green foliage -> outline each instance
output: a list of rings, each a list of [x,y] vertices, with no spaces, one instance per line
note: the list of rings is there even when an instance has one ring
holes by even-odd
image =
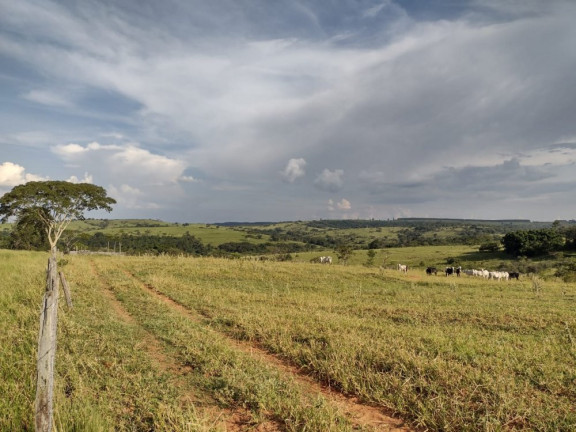
[[[373,266],[374,264],[375,259],[376,255],[376,251],[373,249],[371,249],[367,251],[367,259],[365,265],[369,267]]]
[[[5,222],[11,217],[21,218],[27,213],[28,218],[32,213],[44,226],[51,248],[55,248],[57,242],[69,223],[74,219],[83,220],[85,211],[101,209],[111,211],[111,205],[117,202],[113,199],[108,197],[105,190],[101,187],[86,183],[73,183],[62,181],[38,181],[16,186],[9,192],[0,197],[0,221]]]
[[[568,283],[576,283],[576,261],[572,261],[570,262],[564,263],[558,266],[557,271],[556,269],[555,275],[563,280]]]
[[[544,229],[540,230],[535,230],[517,231],[506,234],[502,239],[502,243],[507,254],[515,256],[523,256],[530,257],[548,254],[548,253],[562,249],[565,243],[564,238],[558,230],[552,229]]]
[[[62,181],[36,181],[17,186],[0,198],[0,214],[4,223],[9,217],[17,215],[26,209],[43,209],[49,213],[53,220],[59,220],[63,217],[82,220],[86,211],[101,209],[112,211],[111,207],[116,201],[106,195],[106,191],[101,187],[86,183],[73,183]]]
[[[50,216],[41,208],[37,209],[31,208],[26,208],[21,211],[10,235],[9,247],[12,249],[31,250],[48,250],[50,247],[47,234],[43,220],[47,220]],[[44,212],[42,218],[38,217],[38,212]]]
[[[564,229],[563,232],[564,235],[566,240],[566,249],[571,250],[576,250],[576,226],[572,226]]]
[[[352,254],[354,250],[353,246],[349,244],[344,243],[340,243],[335,247],[334,251],[336,254],[340,263],[346,264],[348,260]]]
[[[482,252],[496,252],[500,250],[500,245],[496,242],[487,242],[489,243],[484,243],[479,246],[479,251]]]

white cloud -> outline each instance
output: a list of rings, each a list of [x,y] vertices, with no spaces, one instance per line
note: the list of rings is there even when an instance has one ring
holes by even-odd
[[[339,191],[343,186],[343,181],[342,177],[345,171],[338,169],[331,171],[328,169],[324,169],[321,174],[318,175],[314,182],[314,183],[318,188],[326,191],[335,192]]]
[[[178,181],[185,183],[197,183],[202,181],[192,176],[180,176],[178,179]]]
[[[331,199],[328,200],[328,208],[327,206],[328,211],[333,212],[337,210],[346,211],[348,211],[352,209],[351,203],[347,200],[347,199],[343,198],[338,202],[336,203]]]
[[[109,186],[108,191],[109,196],[114,197],[118,203],[129,209],[156,209],[160,208],[160,205],[152,201],[148,201],[145,193],[138,188],[123,183],[120,187]]]
[[[187,164],[183,161],[156,154],[138,147],[134,144],[118,145],[105,145],[93,142],[85,146],[77,144],[58,145],[52,148],[53,152],[73,166],[82,167],[96,171],[103,177],[123,183],[134,182],[144,185],[151,185],[174,184],[180,179]]]
[[[67,181],[73,183],[93,183],[93,176],[90,175],[86,172],[83,179],[77,179],[79,178],[75,176],[71,176]]]
[[[56,93],[50,90],[32,90],[22,95],[23,98],[30,101],[45,105],[59,107],[70,107],[74,104],[69,100],[62,94]]]
[[[387,2],[383,2],[372,7],[364,11],[363,16],[366,18],[373,18],[379,14],[385,7],[389,6],[390,2],[388,0]]]
[[[31,181],[39,181],[46,179],[42,177],[34,174],[25,173],[25,168],[17,164],[10,162],[5,162],[0,165],[0,187],[13,187]]]
[[[281,173],[282,178],[287,182],[292,183],[297,179],[306,175],[305,170],[306,162],[304,158],[291,158],[288,162],[285,168]]]
[[[65,158],[74,155],[87,152],[89,148],[73,143],[63,145],[58,145],[53,148],[53,152]]]
[[[336,204],[338,209],[343,210],[351,210],[351,203],[347,200],[343,198],[341,201]]]

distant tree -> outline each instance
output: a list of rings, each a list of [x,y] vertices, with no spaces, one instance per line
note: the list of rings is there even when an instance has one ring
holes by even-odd
[[[366,266],[370,267],[374,265],[375,255],[376,257],[376,251],[373,249],[371,249],[367,251],[367,255]]]
[[[553,251],[557,251],[563,248],[565,243],[563,235],[557,229],[544,229],[540,230],[533,230],[517,231],[506,234],[501,241],[505,249],[506,253],[516,256],[525,256],[530,257],[534,256],[545,255]]]
[[[65,254],[69,253],[73,248],[78,246],[77,243],[81,232],[74,230],[67,230],[61,234],[59,243]]]
[[[373,239],[368,245],[368,248],[371,249],[381,249],[385,247],[386,247],[386,239],[384,238],[375,238],[377,239]]]
[[[339,261],[345,264],[346,264],[353,251],[354,250],[352,245],[345,243],[340,243],[335,247],[334,252],[335,252],[337,256]]]
[[[0,215],[2,222],[6,222],[9,218],[14,216],[20,218],[26,215],[37,218],[44,228],[51,250],[55,252],[57,241],[73,219],[83,220],[85,211],[101,209],[112,211],[111,205],[117,202],[112,198],[108,197],[105,190],[101,187],[85,183],[73,183],[62,181],[38,181],[16,186],[9,192],[0,197]]]
[[[572,226],[570,227],[569,227],[564,230],[565,240],[565,245],[567,249],[572,250],[576,250],[576,226]]]

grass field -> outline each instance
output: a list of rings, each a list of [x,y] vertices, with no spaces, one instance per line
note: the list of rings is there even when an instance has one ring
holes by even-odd
[[[192,224],[178,224],[149,220],[107,220],[105,226],[102,220],[74,221],[69,228],[91,234],[101,232],[109,236],[130,235],[138,235],[142,234],[164,236],[172,236],[179,237],[187,233],[198,238],[204,243],[217,246],[223,243],[234,242],[249,241],[255,243],[260,243],[268,240],[268,236],[264,235],[260,238],[249,237],[247,233],[230,228],[213,225],[196,223]]]
[[[425,246],[381,249],[375,250],[374,266],[394,269],[398,263],[405,264],[410,268],[417,269],[423,272],[427,266],[435,266],[442,271],[448,260],[453,259],[456,266],[460,265],[464,268],[495,268],[503,264],[510,266],[514,265],[504,253],[486,253],[478,252],[478,246],[458,245],[448,246]],[[309,252],[293,254],[294,261],[308,261],[315,257],[323,255],[331,255],[337,263],[337,257],[334,251],[328,250],[322,252]],[[349,265],[361,265],[366,263],[368,259],[368,250],[355,250],[348,261]]]
[[[426,276],[420,268],[401,274],[375,262],[375,268],[352,264],[327,266],[302,262],[276,262],[203,258],[73,256],[61,267],[73,289],[74,308],[60,307],[55,420],[59,430],[184,430],[279,430],[304,431],[387,430],[400,426],[391,419],[371,421],[359,413],[376,409],[382,416],[393,413],[412,427],[436,431],[572,431],[576,429],[576,285],[549,280],[494,282],[464,277]],[[34,398],[35,356],[39,309],[44,283],[47,255],[0,251],[0,276],[5,283],[0,303],[0,392],[10,398],[0,398],[0,430],[29,430],[33,427],[31,410]],[[393,255],[386,260],[417,264],[451,256],[466,257],[467,249],[406,248],[382,251]],[[353,258],[362,265],[364,255]]]

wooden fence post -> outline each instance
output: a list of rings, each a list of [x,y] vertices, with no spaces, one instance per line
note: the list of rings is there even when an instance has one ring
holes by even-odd
[[[37,385],[35,405],[35,422],[36,432],[48,432],[52,431],[53,415],[52,411],[56,346],[57,326],[58,298],[58,281],[57,264],[55,254],[51,254],[48,263],[46,290],[43,301],[43,306],[40,317],[40,327],[38,343],[37,374]]]
[[[62,271],[60,271],[59,274],[66,300],[68,308],[72,308],[73,306],[71,298],[71,294],[70,291],[69,286]]]

